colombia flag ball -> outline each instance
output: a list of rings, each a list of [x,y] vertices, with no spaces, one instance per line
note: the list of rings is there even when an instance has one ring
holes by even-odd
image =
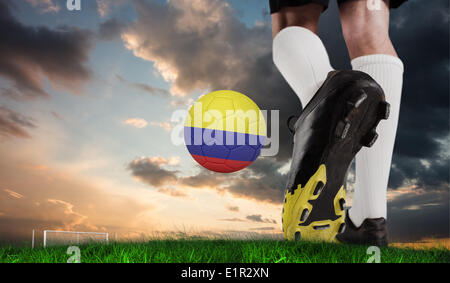
[[[188,150],[194,159],[205,168],[216,172],[227,173],[236,172],[250,165],[259,155],[266,138],[266,125],[264,117],[258,106],[248,97],[238,92],[227,90],[220,90],[201,96],[197,101],[190,109],[185,121],[184,134],[185,142]]]

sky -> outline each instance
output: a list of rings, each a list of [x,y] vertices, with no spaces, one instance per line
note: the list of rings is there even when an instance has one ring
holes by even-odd
[[[160,233],[188,233],[280,236],[281,230],[281,207],[293,140],[284,124],[288,117],[301,111],[301,103],[273,65],[271,50],[272,42],[268,1],[252,0],[205,0],[135,1],[113,0],[82,1],[82,11],[68,11],[63,0],[0,1],[0,241],[21,241],[29,239],[32,230],[52,229],[117,233],[122,238],[144,237]],[[391,239],[395,241],[413,241],[432,237],[449,238],[449,12],[448,1],[410,1],[391,12],[391,38],[406,68],[400,119],[388,193],[388,221]],[[171,134],[177,124],[170,120],[174,111],[187,109],[201,95],[218,89],[232,89],[246,94],[264,110],[280,109],[280,151],[275,157],[261,157],[245,170],[231,174],[212,173],[197,165],[184,146],[171,144]],[[349,58],[342,36],[336,3],[332,3],[320,19],[319,34],[327,49],[334,69],[350,69]],[[353,187],[349,185],[349,204]]]

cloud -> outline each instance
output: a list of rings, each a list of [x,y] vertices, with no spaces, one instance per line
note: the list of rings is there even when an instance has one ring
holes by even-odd
[[[195,175],[179,178],[180,185],[188,186],[192,188],[206,188],[214,190],[220,193],[228,192],[235,197],[277,204],[282,202],[286,176],[276,171],[277,168],[281,168],[284,164],[280,162],[274,162],[274,160],[266,158],[260,158],[247,168],[237,173],[230,175],[218,174],[201,168],[199,173]]]
[[[395,160],[391,172],[390,187],[394,189],[407,185],[415,185],[419,188],[423,188],[433,190],[447,190],[449,181],[449,168],[448,157],[445,156],[426,159],[398,155]]]
[[[247,215],[245,219],[237,218],[231,218],[219,219],[220,221],[237,222],[251,222],[262,223],[277,224],[276,220],[272,219],[263,218],[262,215],[258,214],[254,214],[256,215]]]
[[[258,214],[254,214],[256,215],[250,215],[246,216],[246,219],[251,221],[254,222],[269,223],[276,224],[277,222],[275,220],[271,219],[262,218],[262,215]]]
[[[192,199],[188,194],[178,189],[170,188],[162,188],[158,189],[158,192],[161,193],[174,197],[181,198]]]
[[[120,38],[121,33],[123,32],[127,25],[126,23],[116,20],[118,19],[113,18],[101,23],[99,26],[98,32],[97,34],[100,39],[107,40],[113,40],[117,38]]]
[[[97,10],[100,16],[102,17],[106,17],[111,14],[112,11],[116,8],[128,2],[127,0],[96,0],[97,8]]]
[[[278,171],[286,164],[283,162],[278,162],[272,158],[259,158],[243,171],[234,178],[232,182],[224,185],[223,189],[238,197],[248,198],[266,202],[277,203],[281,203],[283,199],[283,195],[285,188],[287,175]]]
[[[98,231],[99,228],[91,224],[87,221],[88,217],[79,213],[74,210],[74,205],[66,201],[54,199],[47,199],[47,202],[54,205],[59,206],[62,210],[65,216],[65,221],[63,229],[67,231],[76,231],[82,225],[91,231]]]
[[[165,130],[166,131],[170,132],[173,128],[173,127],[172,123],[168,122],[150,122],[150,125],[153,126],[161,128]]]
[[[176,182],[177,180],[177,171],[173,171],[169,170],[163,168],[164,165],[170,165],[171,163],[170,159],[165,159],[161,157],[151,157],[149,158],[142,158],[136,159],[129,163],[127,167],[132,173],[134,177],[145,183],[155,187],[160,187],[160,186]]]
[[[268,179],[267,176],[248,177],[241,175],[239,177],[233,178],[229,185],[224,185],[221,189],[228,192],[237,197],[252,199],[265,202],[277,203],[281,203],[284,189],[284,184],[277,185],[276,187],[273,181],[271,183],[267,183],[263,180]]]
[[[234,212],[239,212],[240,210],[238,206],[235,206],[228,204],[226,206],[227,211],[228,210]]]
[[[11,83],[13,87],[1,88],[1,93],[5,96],[20,100],[36,98],[49,97],[49,93],[44,88],[45,78],[49,81],[51,86],[58,90],[66,90],[73,93],[78,94],[83,83],[91,77],[91,70],[85,65],[88,61],[88,54],[91,47],[91,31],[65,27],[60,27],[56,29],[50,29],[46,27],[37,27],[27,26],[21,23],[13,16],[7,3],[0,2],[0,35],[2,42],[0,49],[0,75]]]
[[[110,11],[111,10],[110,5],[110,1],[106,0],[97,0],[97,8],[98,12],[101,17],[105,17]]]
[[[4,189],[4,191],[12,197],[18,199],[20,199],[24,197],[24,196],[19,193],[16,192],[8,189]]]
[[[149,85],[141,83],[130,82],[125,79],[121,76],[120,75],[116,75],[116,76],[120,82],[127,84],[129,86],[133,87],[138,90],[146,92],[152,95],[164,96],[168,96],[170,95],[169,91],[168,91],[164,89],[153,87]]]
[[[146,127],[148,124],[148,123],[145,119],[139,118],[131,118],[124,121],[124,123],[128,125],[133,126],[133,127],[141,129]]]
[[[8,137],[27,138],[31,137],[27,130],[27,129],[31,129],[36,127],[32,118],[25,116],[10,109],[0,106],[0,136]]]
[[[41,13],[56,13],[60,11],[61,7],[52,0],[25,0],[34,7],[37,7]]]

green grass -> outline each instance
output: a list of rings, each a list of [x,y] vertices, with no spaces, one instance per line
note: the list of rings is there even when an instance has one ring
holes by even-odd
[[[361,246],[301,242],[294,242],[267,240],[153,240],[142,243],[121,243],[105,245],[90,245],[80,246],[81,254],[81,262],[86,263],[330,263],[365,263],[370,256],[366,254],[367,247]],[[69,257],[66,253],[68,247],[35,248],[37,249],[13,247],[0,247],[0,263],[65,263]],[[420,250],[393,248],[381,248],[381,262],[408,263],[419,263],[450,262],[450,251],[445,249],[438,249]]]

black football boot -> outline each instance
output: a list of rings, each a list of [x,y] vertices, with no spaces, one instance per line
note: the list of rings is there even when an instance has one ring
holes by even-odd
[[[351,220],[348,215],[348,210],[345,219],[345,227],[342,232],[336,236],[337,240],[342,243],[355,244],[363,245],[386,246],[388,245],[388,232],[385,218],[365,219],[360,227],[356,227]]]
[[[306,106],[293,126],[294,142],[292,161],[288,179],[282,216],[283,230],[285,239],[292,240],[302,239],[316,241],[336,242],[336,234],[344,228],[345,210],[344,212],[345,194],[344,183],[348,168],[355,155],[363,146],[371,147],[377,138],[376,128],[381,119],[387,119],[389,115],[389,105],[380,86],[366,73],[355,71],[334,71],[329,73],[328,77],[316,94]]]

